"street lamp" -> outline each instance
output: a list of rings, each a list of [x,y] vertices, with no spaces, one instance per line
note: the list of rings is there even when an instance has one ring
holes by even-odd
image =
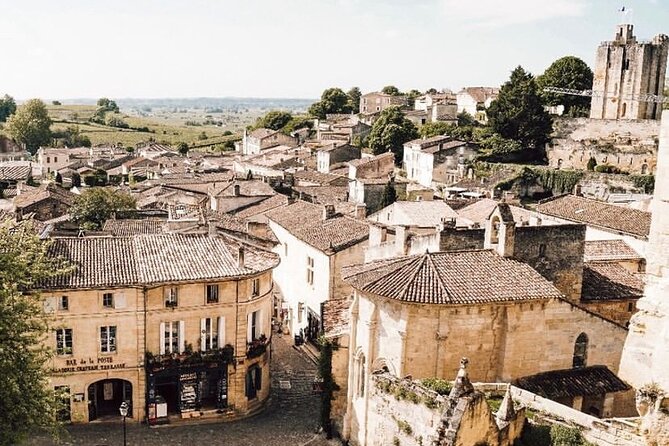
[[[127,402],[128,401],[123,401],[119,408],[120,414],[122,415],[123,419],[123,445],[125,446],[127,445],[126,438],[126,418],[128,414],[129,406]]]

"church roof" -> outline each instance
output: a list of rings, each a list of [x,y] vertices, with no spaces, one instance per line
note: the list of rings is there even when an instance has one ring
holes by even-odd
[[[344,267],[342,273],[343,279],[357,290],[405,302],[429,304],[471,304],[549,299],[563,297],[554,285],[525,263],[503,257],[491,250],[472,250],[466,251],[442,252],[380,260],[360,265]]]
[[[644,284],[642,275],[631,273],[618,263],[610,261],[611,262],[589,262],[584,264],[582,286],[582,299],[587,301],[596,300],[637,299],[643,296]]]
[[[589,262],[596,261],[619,260],[617,261],[630,260],[640,260],[644,258],[641,255],[623,240],[619,239],[613,240],[601,240],[585,241],[584,257],[584,261]]]
[[[577,396],[600,395],[628,390],[630,387],[605,366],[599,365],[588,367],[550,371],[517,379],[513,385],[549,399],[572,398]]]

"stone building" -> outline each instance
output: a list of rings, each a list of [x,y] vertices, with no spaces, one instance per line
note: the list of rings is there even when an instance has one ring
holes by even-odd
[[[625,344],[620,370],[621,376],[630,382],[638,392],[637,396],[640,413],[644,420],[643,427],[647,429],[648,445],[668,444],[669,440],[669,417],[666,413],[669,407],[669,372],[669,332],[667,328],[669,321],[669,251],[669,176],[669,111],[664,111],[662,118],[662,125],[655,191],[653,202],[654,210],[650,231],[649,244],[646,253],[647,264],[646,269],[647,279],[643,297],[637,303],[638,312],[632,317],[629,334]]]
[[[500,89],[495,87],[467,87],[458,92],[456,96],[457,100],[457,112],[459,113],[466,112],[479,121],[483,122],[487,121],[486,109],[490,107],[491,103],[498,97]]]
[[[317,149],[316,155],[317,161],[317,171],[324,173],[329,173],[332,168],[352,160],[359,159],[361,155],[361,151],[359,147],[356,147],[345,141],[330,141],[330,142]]]
[[[154,234],[132,237],[55,239],[49,253],[67,260],[74,269],[41,285],[46,309],[52,316],[53,336],[47,341],[56,353],[52,360],[51,385],[68,393],[68,410],[73,423],[118,417],[118,406],[125,400],[131,405],[130,415],[135,421],[216,416],[222,412],[232,417],[242,417],[259,410],[269,395],[269,362],[270,318],[272,310],[272,270],[279,261],[274,254],[245,246],[215,236]]]
[[[623,119],[627,120],[646,119],[660,119],[662,104],[639,100],[642,95],[663,95],[669,48],[669,37],[663,34],[655,36],[651,41],[639,41],[634,34],[632,24],[622,24],[617,27],[615,40],[602,43],[597,49],[593,85],[592,91],[596,93],[592,99],[590,117],[594,119]]]
[[[369,228],[364,220],[353,218],[339,212],[339,204],[316,205],[302,201],[297,201],[289,205],[271,210],[267,214],[270,228],[278,240],[278,244],[275,250],[281,259],[281,264],[275,269],[274,279],[284,299],[282,303],[283,321],[292,334],[296,335],[302,332],[307,340],[316,340],[323,332],[323,306],[326,301],[349,294],[348,285],[341,279],[341,271],[344,266],[363,261],[363,250],[367,243]]]
[[[255,155],[260,154],[262,150],[272,148],[280,145],[284,145],[289,147],[293,147],[297,146],[297,139],[291,136],[285,135],[279,131],[263,128],[252,130],[250,133],[245,130],[241,144],[241,151],[243,155]]]
[[[24,191],[24,187],[17,188],[17,194],[13,200],[14,209],[17,220],[30,217],[40,221],[45,221],[62,216],[68,213],[74,201],[75,195],[67,189],[59,186],[55,183],[46,183],[34,188]]]
[[[403,179],[394,177],[394,153],[388,152],[371,157],[366,157],[349,162],[348,186],[349,190],[349,201],[360,204],[365,204],[367,208],[368,213],[373,213],[381,209],[383,200],[383,192],[387,184],[391,183],[395,188],[398,198],[406,195],[407,181]]]
[[[403,106],[407,105],[407,98],[403,95],[392,95],[381,92],[370,92],[361,96],[360,101],[360,107],[359,112],[363,114],[372,114],[380,112],[391,106]]]
[[[404,144],[402,164],[408,179],[426,187],[434,187],[435,183],[449,185],[454,183],[465,176],[466,163],[473,160],[477,152],[477,148],[463,141],[454,140],[446,135],[429,138],[417,139]]]

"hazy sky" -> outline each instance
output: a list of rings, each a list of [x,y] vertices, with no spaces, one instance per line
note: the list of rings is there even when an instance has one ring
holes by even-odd
[[[637,37],[646,38],[669,31],[669,0],[255,0],[0,0],[0,91],[21,99],[36,97],[51,99],[91,97],[162,97],[223,96],[316,98],[326,87],[339,86],[346,89],[355,85],[367,92],[391,83],[403,90],[484,85],[495,86],[506,80],[511,69],[519,64],[539,75],[555,58],[575,54],[592,66],[595,50],[600,41],[613,39],[616,24],[621,22],[621,5],[632,11],[625,20],[635,23]]]

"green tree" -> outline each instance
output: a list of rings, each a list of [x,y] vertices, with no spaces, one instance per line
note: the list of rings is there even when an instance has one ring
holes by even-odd
[[[41,242],[32,227],[26,224],[16,227],[5,222],[0,225],[0,433],[0,446],[20,445],[32,433],[45,430],[56,436],[61,432],[57,416],[61,401],[49,383],[48,366],[52,351],[43,344],[50,330],[47,317],[44,312],[43,298],[32,291],[44,280],[54,275],[64,272],[63,265],[47,254],[48,244]]]
[[[472,127],[474,127],[478,125],[478,124],[475,118],[465,110],[458,114],[457,117],[458,122],[458,126],[463,127],[467,126]]]
[[[570,116],[588,116],[590,109],[591,99],[588,97],[550,93],[543,90],[547,87],[555,87],[579,90],[585,90],[592,89],[593,83],[593,72],[585,62],[579,58],[572,56],[566,56],[557,60],[550,65],[543,74],[537,77],[536,83],[542,97],[546,104],[554,106],[561,105],[565,107],[564,113]]]
[[[417,98],[423,95],[421,92],[415,89],[413,89],[408,92],[404,95],[407,97],[407,105],[412,108],[414,107],[415,101]]]
[[[397,194],[395,186],[392,180],[386,184],[383,191],[381,207],[384,208],[392,204],[397,201]]]
[[[104,124],[110,127],[121,128],[127,128],[130,126],[116,113],[109,112],[105,113]]]
[[[399,107],[395,106],[391,106],[382,111],[376,122],[374,123],[370,132],[368,143],[374,154],[381,154],[388,151],[392,151],[395,155],[395,163],[400,166],[403,153],[403,144],[411,140],[418,138],[419,134],[414,124],[404,116]]]
[[[116,102],[107,98],[100,98],[97,102],[97,106],[107,112],[119,113],[121,111],[116,103]]]
[[[57,100],[53,100],[52,103],[52,105],[57,106],[63,105],[62,104],[61,102]]]
[[[382,88],[381,92],[389,95],[398,96],[402,94],[398,88],[396,86],[392,85],[387,85]]]
[[[79,126],[75,125],[66,126],[66,129],[53,132],[52,136],[54,139],[55,146],[62,147],[91,147],[91,142],[88,136],[81,134]]]
[[[0,100],[0,122],[5,122],[9,116],[15,113],[17,108],[15,101],[11,96],[5,94]]]
[[[336,346],[333,342],[323,337],[318,340],[321,348],[318,365],[319,378],[321,379],[321,400],[320,423],[328,439],[332,438],[332,423],[331,417],[332,401],[334,398],[334,392],[340,389],[334,379],[332,371],[332,356]]]
[[[51,135],[50,126],[52,122],[48,115],[46,105],[40,99],[31,99],[19,107],[15,113],[8,118],[6,125],[6,132],[17,141],[25,145],[26,149],[34,155],[41,145],[47,145],[51,140]]]
[[[189,147],[187,143],[182,141],[178,143],[177,144],[177,150],[180,154],[185,156],[188,152],[189,151]]]
[[[594,157],[590,157],[588,160],[586,167],[587,170],[590,171],[594,171],[597,166],[597,163],[595,158]]]
[[[325,119],[327,114],[337,114],[341,113],[345,114],[350,113],[353,111],[349,103],[349,98],[343,90],[339,88],[328,88],[322,93],[320,101],[317,102],[311,105],[308,112],[312,116],[321,119]]]
[[[429,122],[423,125],[420,130],[420,136],[427,138],[440,135],[450,135],[455,125],[446,122],[440,121],[432,121],[434,122]]]
[[[131,210],[136,208],[136,204],[135,199],[125,192],[120,191],[116,191],[110,188],[96,188],[84,190],[80,195],[76,197],[70,210],[70,214],[76,223],[85,228],[100,228],[104,222],[108,219],[116,212],[124,210]]]
[[[512,73],[510,79],[502,86],[497,100],[493,101],[487,112],[490,126],[494,132],[505,138],[515,140],[521,143],[525,149],[529,149],[528,159],[539,159],[543,157],[543,146],[549,140],[549,136],[552,130],[552,120],[548,113],[544,110],[542,101],[537,91],[535,80],[531,74],[519,66]]]
[[[360,100],[362,95],[361,90],[357,87],[353,87],[347,92],[348,100],[348,105],[351,110],[351,112],[356,113],[360,110]]]
[[[282,130],[293,118],[292,114],[288,112],[284,111],[270,111],[262,117],[258,118],[255,124],[255,128],[266,128],[274,130]]]

